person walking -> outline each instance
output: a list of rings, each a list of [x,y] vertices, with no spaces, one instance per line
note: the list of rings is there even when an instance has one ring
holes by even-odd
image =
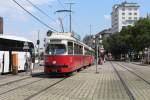
[[[31,75],[32,73],[31,67],[32,65],[32,59],[29,55],[28,57],[27,55],[25,65],[24,66],[26,74],[28,74],[29,71]]]

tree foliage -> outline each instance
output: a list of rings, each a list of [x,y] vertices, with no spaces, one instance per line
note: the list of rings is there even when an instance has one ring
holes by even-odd
[[[133,26],[124,27],[121,31],[122,32],[116,33],[107,38],[104,38],[103,40],[103,44],[106,51],[106,52],[110,52],[114,55],[116,56],[122,54],[126,54],[131,52],[138,53],[140,51],[145,50],[143,49],[150,46],[150,19],[149,19],[143,18],[145,19],[141,19],[134,23],[136,24]]]

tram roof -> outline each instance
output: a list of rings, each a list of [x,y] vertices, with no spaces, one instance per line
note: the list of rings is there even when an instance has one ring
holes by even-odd
[[[72,35],[72,33],[66,33],[68,32],[64,33],[52,33],[51,36],[48,37],[48,39],[56,39],[67,40],[71,40],[76,41],[76,40]]]
[[[87,48],[91,50],[93,50],[93,49],[85,44],[79,40],[73,37],[73,33],[67,32],[65,33],[52,33],[51,36],[48,36],[47,39],[54,39],[67,40],[74,41],[81,44]]]
[[[13,40],[18,41],[29,42],[33,42],[23,37],[14,36],[8,35],[0,35],[0,38],[3,39]]]

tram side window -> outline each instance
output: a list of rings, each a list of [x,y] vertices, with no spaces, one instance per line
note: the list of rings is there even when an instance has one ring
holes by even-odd
[[[84,50],[85,55],[87,55],[87,49],[85,47]]]
[[[88,51],[88,55],[91,55],[91,51],[89,49]]]
[[[83,54],[83,46],[80,46],[80,52],[79,50],[80,54]]]
[[[68,54],[73,54],[73,43],[72,42],[68,42]]]
[[[74,53],[77,54],[83,54],[83,47],[77,44],[75,44],[74,47]]]
[[[85,55],[89,55],[89,52],[87,48],[85,48]]]
[[[78,54],[78,45],[76,44],[74,44],[74,53],[77,54]]]
[[[88,55],[92,54],[91,53],[89,49],[88,51]]]

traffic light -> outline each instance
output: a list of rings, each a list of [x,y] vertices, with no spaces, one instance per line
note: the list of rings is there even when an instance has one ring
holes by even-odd
[[[40,40],[37,40],[37,45],[41,44],[40,43]]]
[[[47,36],[51,36],[53,32],[50,30],[48,30],[47,35]]]

